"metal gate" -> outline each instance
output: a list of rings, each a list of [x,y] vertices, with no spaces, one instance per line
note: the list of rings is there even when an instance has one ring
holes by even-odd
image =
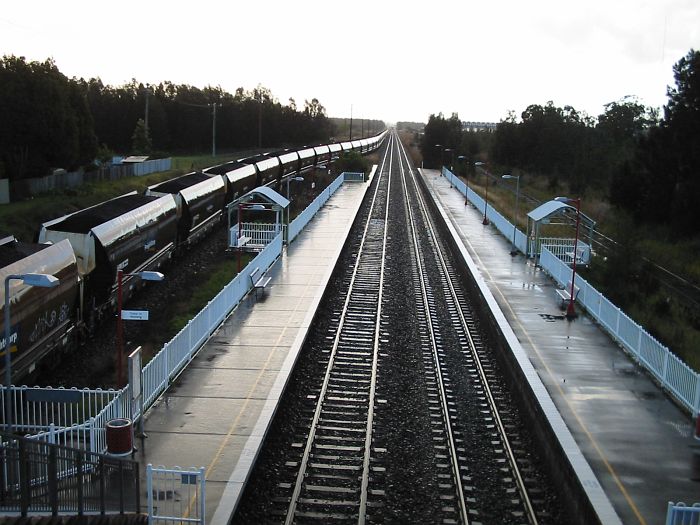
[[[198,523],[204,525],[205,521],[205,471],[203,466],[198,469],[183,470],[179,467],[168,469],[164,467],[153,467],[151,463],[147,465],[148,520],[149,525],[153,525],[158,522],[179,523]]]

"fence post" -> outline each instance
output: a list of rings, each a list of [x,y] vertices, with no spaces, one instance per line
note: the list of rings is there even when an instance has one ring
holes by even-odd
[[[101,451],[96,450],[95,427],[95,417],[91,417],[89,421],[89,450],[92,452],[100,453]]]
[[[105,500],[106,490],[106,478],[107,474],[104,463],[104,457],[100,455],[98,461],[98,466],[100,474],[99,479],[100,506],[100,512],[103,516],[106,511],[106,504]]]
[[[205,471],[204,467],[200,467],[199,471],[200,483],[200,505],[201,509],[200,514],[200,523],[203,525],[205,524],[205,503],[206,499],[205,494]]]
[[[12,482],[18,482],[20,489],[20,501],[21,515],[26,518],[30,505],[30,485],[29,464],[29,460],[24,440],[20,439],[18,441],[18,462],[17,466],[19,469],[19,479],[15,478]]]
[[[634,349],[634,351],[637,356],[641,356],[642,340],[642,328],[638,325],[637,324],[638,332],[638,339],[636,349]],[[665,355],[665,360],[667,360],[668,356],[668,352],[666,352]],[[664,366],[664,370],[666,366],[666,364],[665,363]],[[664,381],[665,379],[665,374],[664,376]]]
[[[148,521],[148,525],[153,525],[153,469],[152,464],[148,463],[146,469],[147,493],[147,497]]]
[[[77,491],[77,495],[78,515],[81,516],[84,514],[83,472],[83,451],[78,451],[76,458],[76,463],[77,485],[76,489]]]
[[[694,414],[699,416],[700,418],[700,374],[696,374],[696,384],[694,404]]]
[[[48,490],[52,515],[53,516],[58,516],[58,484],[56,448],[55,446],[49,446],[49,453],[47,469],[48,479]]]

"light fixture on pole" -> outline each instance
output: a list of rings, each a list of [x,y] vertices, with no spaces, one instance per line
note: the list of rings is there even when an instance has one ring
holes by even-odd
[[[504,179],[516,179],[516,186],[515,209],[513,223],[513,229],[512,248],[509,255],[513,256],[517,255],[518,251],[515,243],[516,229],[518,215],[519,193],[519,183],[520,175],[514,175],[506,174],[501,176]]]
[[[486,176],[485,199],[484,211],[483,216],[482,225],[489,225],[490,222],[487,216],[488,202],[488,196],[489,176],[487,168],[482,168]],[[486,166],[486,163],[482,162],[476,162],[473,164],[477,167]]]
[[[465,194],[465,206],[469,203],[468,197],[469,190],[468,181],[468,168],[465,174],[465,183],[466,187]],[[467,160],[467,156],[461,155],[457,157],[457,160],[462,160],[466,161]]]
[[[145,281],[161,281],[165,278],[162,273],[155,271],[145,271],[130,273],[126,273],[121,270],[117,270],[117,331],[116,335],[117,345],[116,365],[117,377],[117,388],[121,388],[124,384],[123,363],[124,350],[123,346],[123,333],[122,304],[123,300],[122,287],[123,277],[138,277]]]
[[[454,149],[452,148],[444,148],[443,152],[451,152],[451,160],[450,171],[453,171],[454,167]]]
[[[11,341],[12,337],[10,307],[10,280],[19,280],[28,286],[48,288],[54,287],[59,284],[59,279],[52,275],[39,273],[29,273],[25,274],[16,274],[5,276],[5,299],[4,304],[5,342],[4,346],[5,382],[5,428],[8,433],[11,433],[13,429],[13,420],[10,387],[12,383],[11,356]]]
[[[572,270],[571,283],[570,298],[566,314],[567,319],[572,320],[577,316],[574,305],[575,296],[574,293],[576,270],[577,248],[579,232],[580,218],[580,203],[581,199],[579,198],[557,197],[553,200],[567,204],[576,203],[576,225],[574,246],[572,260]]]
[[[440,148],[440,168],[439,166],[440,174],[442,175],[443,155],[444,150],[442,145],[440,144],[435,144],[436,149],[437,148]]]

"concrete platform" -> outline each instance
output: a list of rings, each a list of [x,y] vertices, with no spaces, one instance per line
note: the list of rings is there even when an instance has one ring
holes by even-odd
[[[464,204],[464,197],[434,170],[421,170],[429,189],[446,214],[458,239],[470,255],[578,445],[620,518],[626,524],[664,524],[667,501],[692,503],[700,501],[700,443],[692,439],[692,422],[621,349],[586,316],[581,314],[574,322],[567,321],[559,310],[554,281],[522,255],[510,257],[511,244],[494,227],[481,225],[482,213]]]
[[[135,456],[142,466],[143,506],[146,502],[145,466],[149,463],[155,465],[206,468],[206,523],[227,524],[271,419],[348,233],[369,185],[364,183],[345,183],[326,204],[268,272],[272,279],[262,294],[251,293],[213,335],[171,388],[146,414],[145,425],[146,439],[137,440],[138,451]]]

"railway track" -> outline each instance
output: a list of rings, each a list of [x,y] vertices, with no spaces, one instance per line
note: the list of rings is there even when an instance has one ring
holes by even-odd
[[[316,404],[295,481],[289,486],[292,491],[284,523],[291,524],[298,518],[333,519],[348,519],[357,514],[359,523],[364,523],[367,510],[369,469],[376,384],[379,341],[379,320],[382,314],[382,292],[386,246],[386,224],[389,212],[387,195],[391,181],[386,172],[387,158],[385,154],[364,230],[349,280],[342,308],[333,315],[337,322],[332,340],[329,359],[321,387],[316,396]],[[392,159],[389,152],[388,168],[390,172]]]
[[[290,396],[276,421],[268,451],[258,463],[236,516],[239,520],[287,523],[476,523],[559,523],[562,517],[556,499],[538,467],[512,399],[475,317],[459,277],[429,213],[407,157],[396,135],[390,136],[358,236],[353,241],[335,289],[325,301],[323,317],[293,379]]]

